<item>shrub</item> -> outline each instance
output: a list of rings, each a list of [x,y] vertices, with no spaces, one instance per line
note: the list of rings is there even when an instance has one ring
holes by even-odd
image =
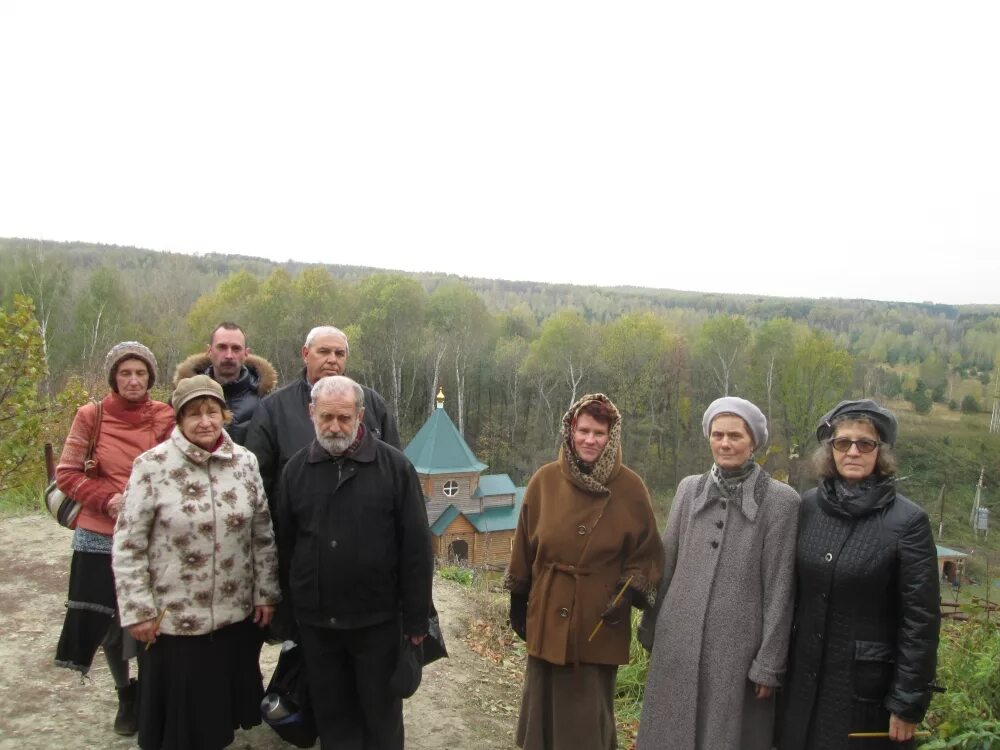
[[[440,578],[453,581],[465,586],[471,586],[475,577],[472,569],[466,567],[454,566],[444,566],[439,571]]]
[[[993,622],[972,619],[966,622],[945,623],[942,628],[938,657],[938,682],[948,690],[934,697],[926,722],[935,729],[935,737],[920,747],[924,750],[986,750],[1000,747],[1000,669],[996,666],[1000,660],[1000,626]]]
[[[915,411],[919,414],[928,414],[931,410],[933,402],[931,398],[925,390],[917,389],[907,393],[905,397],[913,406]]]
[[[964,396],[961,402],[961,411],[964,413],[977,413],[981,411],[980,405],[977,399],[972,394]]]

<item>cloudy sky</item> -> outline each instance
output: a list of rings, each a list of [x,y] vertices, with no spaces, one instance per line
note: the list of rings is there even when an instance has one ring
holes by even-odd
[[[847,1],[837,2],[469,2],[342,3],[176,2],[167,4],[5,0],[0,9],[0,235],[121,244],[186,252],[216,252],[516,279],[781,295],[1000,304],[1000,43],[1000,2]]]

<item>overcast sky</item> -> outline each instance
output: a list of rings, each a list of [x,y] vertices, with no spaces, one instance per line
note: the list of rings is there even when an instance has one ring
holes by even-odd
[[[849,297],[958,303],[1000,303],[1000,3],[994,2],[628,2],[320,2],[64,2],[5,0],[0,7],[0,236],[101,242],[187,252],[215,252],[515,279],[815,297]]]

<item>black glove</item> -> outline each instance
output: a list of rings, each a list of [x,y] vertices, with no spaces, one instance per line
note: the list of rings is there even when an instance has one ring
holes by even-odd
[[[617,625],[623,622],[630,623],[630,608],[632,605],[632,590],[627,588],[616,604],[612,600],[601,616],[607,626]]]
[[[528,596],[523,594],[516,594],[512,592],[510,596],[510,615],[509,613],[510,626],[518,637],[526,641],[526,628],[528,601]]]

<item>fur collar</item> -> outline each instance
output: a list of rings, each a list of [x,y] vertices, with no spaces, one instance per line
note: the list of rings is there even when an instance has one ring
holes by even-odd
[[[265,359],[253,354],[249,354],[245,362],[245,367],[257,376],[259,380],[257,388],[258,395],[262,398],[274,390],[277,385],[278,379],[277,373],[271,364]],[[204,373],[209,369],[211,363],[207,354],[203,352],[188,357],[176,366],[172,385],[175,389],[181,379]]]

